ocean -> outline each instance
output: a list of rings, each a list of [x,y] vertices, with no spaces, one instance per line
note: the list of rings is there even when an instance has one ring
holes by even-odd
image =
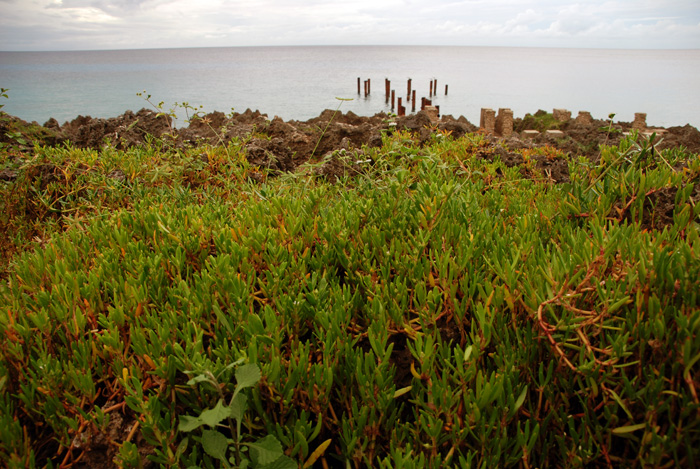
[[[389,79],[397,97],[406,98],[409,77],[418,99],[429,96],[430,81],[437,80],[437,93],[432,102],[440,106],[442,114],[462,115],[478,126],[481,107],[513,109],[516,118],[541,109],[566,108],[575,115],[582,110],[602,119],[615,112],[615,120],[632,121],[636,112],[646,112],[648,125],[667,126],[690,124],[700,128],[700,50],[630,50],[485,47],[341,46],[295,47],[291,46],[51,52],[0,52],[0,87],[9,89],[9,99],[2,99],[3,111],[26,120],[43,123],[51,117],[62,123],[81,115],[112,117],[150,105],[136,94],[145,90],[156,104],[162,101],[166,110],[183,101],[208,111],[243,112],[248,108],[288,120],[305,120],[319,115],[326,108],[368,115],[391,110],[385,99],[385,79]],[[371,81],[371,95],[357,94],[357,79]],[[186,114],[181,108],[175,111],[182,126]]]

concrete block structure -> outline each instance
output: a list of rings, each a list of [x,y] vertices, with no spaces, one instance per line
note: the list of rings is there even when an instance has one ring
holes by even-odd
[[[497,116],[495,122],[495,134],[504,137],[510,137],[513,132],[513,111],[508,108],[499,108]]]
[[[480,129],[485,131],[488,134],[495,134],[496,117],[496,113],[493,109],[489,108],[481,108],[480,125]]]
[[[565,135],[563,131],[557,130],[547,130],[545,134],[549,137],[559,138],[563,138]]]
[[[653,133],[657,135],[657,137],[661,137],[668,132],[666,129],[647,129],[641,133],[646,137],[650,137]]]

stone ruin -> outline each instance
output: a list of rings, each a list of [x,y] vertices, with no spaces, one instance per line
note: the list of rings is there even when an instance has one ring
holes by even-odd
[[[424,108],[424,112],[427,114],[430,119],[431,123],[436,124],[438,123],[439,119],[439,111],[438,107],[430,105],[426,105]]]
[[[490,108],[482,108],[480,118],[480,129],[491,135],[495,134],[496,114],[494,110]]]
[[[587,126],[592,125],[593,123],[593,119],[590,112],[586,111],[579,111],[579,113],[575,120],[576,123],[580,125]]]
[[[495,125],[495,133],[500,136],[506,138],[511,136],[513,132],[513,111],[508,108],[499,108],[498,114],[496,118]]]
[[[487,108],[481,108],[480,125],[480,129],[484,130],[487,134],[495,135],[506,138],[511,136],[513,132],[513,111],[508,108],[499,108],[497,116],[496,113],[493,109]]]
[[[560,122],[568,122],[571,118],[571,112],[565,109],[553,109],[553,115],[554,119]]]
[[[644,131],[647,127],[646,122],[647,113],[635,113],[634,121],[633,121],[632,125],[632,129],[640,131]]]
[[[513,132],[513,111],[508,108],[499,108],[498,115],[492,108],[482,108],[480,118],[480,130],[490,135],[506,138],[511,136]],[[634,121],[631,128],[645,134],[652,134],[646,124],[646,113],[635,113]],[[590,112],[586,111],[579,111],[578,116],[573,120],[577,125],[586,126],[590,126],[594,124],[593,118]],[[554,108],[553,113],[554,119],[562,123],[571,121],[572,112],[566,109]],[[531,130],[523,130],[519,135],[524,138],[533,138],[541,133],[533,129]],[[558,130],[548,130],[546,134],[553,137],[563,137],[564,133]],[[654,129],[658,133],[664,133],[659,129]]]

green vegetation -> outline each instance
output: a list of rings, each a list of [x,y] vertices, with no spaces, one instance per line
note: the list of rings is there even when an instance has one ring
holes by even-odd
[[[18,119],[8,115],[2,110],[4,106],[2,99],[9,99],[9,89],[4,88],[0,88],[0,151],[15,151],[26,150],[32,147],[30,142],[39,142],[54,143],[56,139],[56,135],[50,130],[35,123],[28,124]]]
[[[536,167],[536,153],[549,162],[566,156],[550,148],[523,151],[523,166],[507,167],[479,134],[456,139],[439,132],[423,147],[407,132],[392,132],[379,148],[364,148],[360,158],[348,150],[334,157],[348,160],[346,174],[333,183],[316,174],[313,163],[275,178],[248,163],[242,142],[235,139],[226,147],[166,148],[158,141],[125,151],[38,147],[20,164],[10,151],[1,154],[0,169],[12,167],[18,177],[1,183],[0,212],[6,256],[0,294],[0,459],[10,467],[66,467],[98,461],[136,468],[154,463],[167,467],[471,467],[698,466],[700,457],[700,404],[698,400],[700,348],[700,158],[677,149],[657,151],[652,142],[633,135],[617,147],[604,147],[596,165],[582,159],[569,162],[569,182],[557,185]]]
[[[544,132],[548,130],[559,130],[563,123],[555,119],[553,114],[542,110],[540,110],[533,115],[529,113],[524,116],[520,125],[519,126],[519,130],[525,130],[529,129],[536,130],[540,132]]]

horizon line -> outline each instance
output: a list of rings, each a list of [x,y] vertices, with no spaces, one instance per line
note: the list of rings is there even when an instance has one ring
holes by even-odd
[[[438,45],[424,44],[409,45],[401,44],[317,44],[298,44],[294,45],[280,44],[278,45],[245,45],[217,46],[194,46],[172,47],[145,47],[123,48],[93,49],[30,49],[0,50],[0,53],[28,53],[35,52],[39,53],[54,52],[112,52],[121,51],[199,49],[252,48],[300,48],[311,47],[315,48],[336,47],[360,48],[365,47],[382,47],[421,48],[429,47],[436,48],[480,48],[545,49],[582,50],[637,51],[700,51],[700,47],[675,48],[653,47],[641,47],[637,48],[621,47],[552,46],[492,45],[448,45],[442,44]]]

